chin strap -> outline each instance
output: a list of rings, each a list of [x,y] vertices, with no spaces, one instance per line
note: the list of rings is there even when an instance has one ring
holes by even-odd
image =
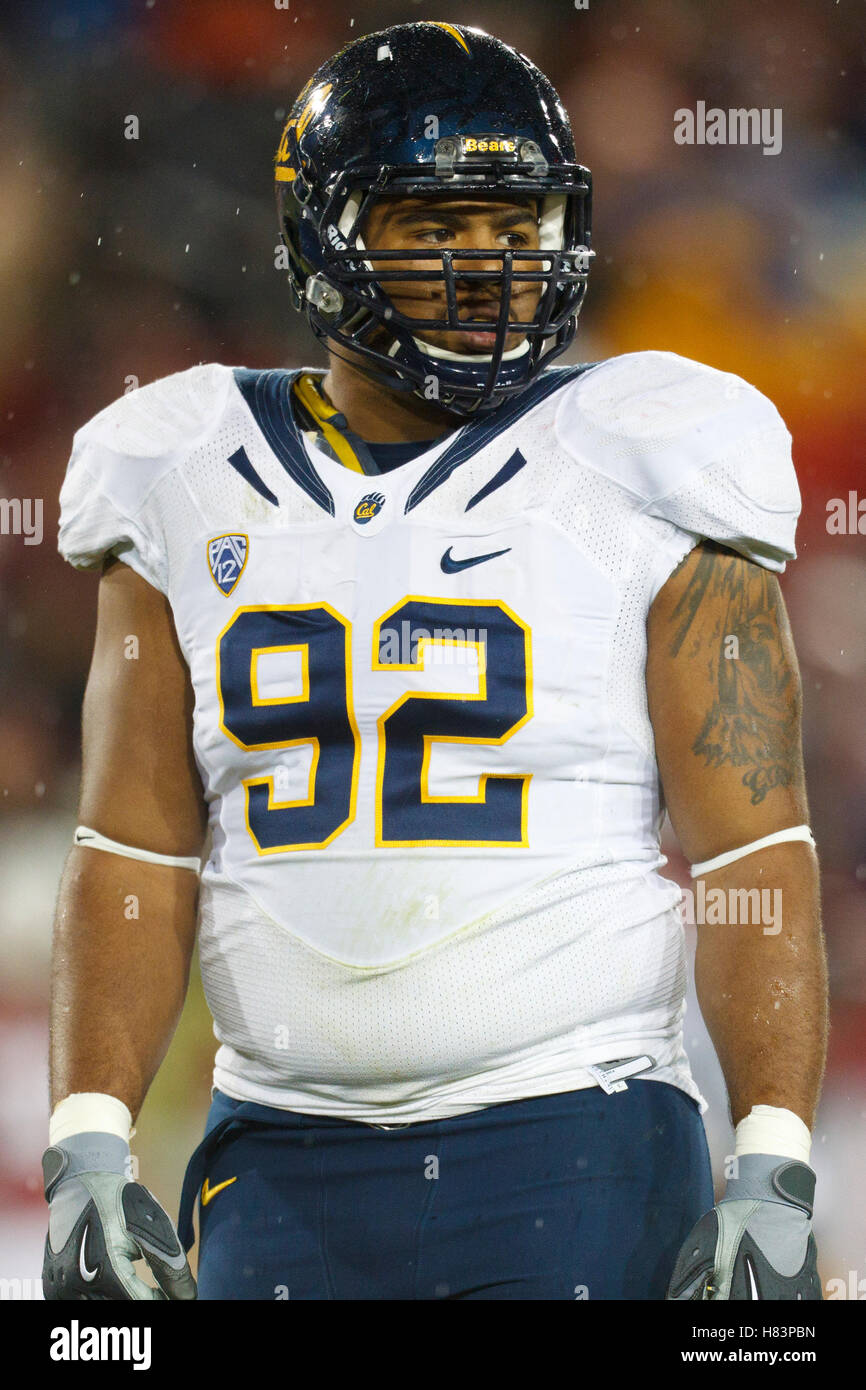
[[[459,353],[433,345],[413,336],[413,341],[420,351],[431,357],[474,365],[486,363],[492,361],[492,354]],[[523,356],[529,351],[530,344],[527,336],[516,348],[503,353],[501,361],[510,361]],[[393,355],[400,345],[396,340],[394,347],[390,350],[388,356]]]

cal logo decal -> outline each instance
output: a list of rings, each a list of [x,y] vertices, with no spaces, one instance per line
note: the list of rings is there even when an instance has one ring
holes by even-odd
[[[247,536],[243,534],[228,534],[211,539],[208,543],[208,563],[214,582],[225,596],[229,596],[237,585],[245,566],[248,554],[249,544]]]
[[[386,500],[385,496],[379,493],[370,493],[361,498],[354,510],[354,520],[359,524],[365,524],[378,514],[384,505]]]
[[[297,111],[309,92],[309,98],[301,109],[299,115],[290,117],[284,128],[275,161],[275,178],[277,182],[293,182],[297,175],[297,170],[293,162],[292,142],[289,134],[294,130],[294,146],[302,165],[306,162],[300,152],[298,145],[312,119],[321,112],[333,88],[333,84],[329,83],[320,86],[311,91],[312,79],[307,84],[298,98],[293,109]]]

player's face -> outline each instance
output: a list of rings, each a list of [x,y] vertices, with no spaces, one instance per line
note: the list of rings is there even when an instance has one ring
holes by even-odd
[[[379,199],[370,209],[363,234],[365,245],[370,248],[369,260],[375,269],[439,270],[437,260],[412,259],[414,249],[539,250],[538,201],[502,195],[455,194],[454,199],[408,198]],[[502,271],[501,259],[464,259],[454,256],[459,320],[488,319],[495,324],[500,308],[500,288],[493,282],[459,280],[461,270]],[[432,281],[385,281],[386,292],[398,311],[415,318],[446,318],[445,284]],[[417,336],[441,348],[462,353],[492,353],[496,332],[477,332],[421,330]],[[511,321],[530,322],[534,317],[544,286],[538,281],[513,282],[509,315]],[[375,250],[407,250],[406,260],[376,261]],[[526,272],[538,268],[538,261],[514,259],[513,269]],[[518,332],[506,336],[505,351],[517,347],[526,335]]]

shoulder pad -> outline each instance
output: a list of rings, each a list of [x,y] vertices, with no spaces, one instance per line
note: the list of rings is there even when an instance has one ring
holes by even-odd
[[[225,401],[233,380],[231,368],[210,362],[165,377],[134,390],[114,401],[94,416],[76,434],[76,439],[86,434],[88,441],[125,458],[154,458],[177,454],[180,449],[189,450],[214,422],[215,412]]]
[[[740,378],[668,352],[647,351],[609,359],[583,375],[564,391],[556,420],[557,435],[563,448],[580,464],[604,475],[633,498],[635,509],[668,521],[694,536],[718,540],[771,569],[783,570],[787,559],[795,558],[794,533],[801,500],[791,457],[791,437],[775,406],[760,392]]]
[[[189,454],[203,438],[217,426],[234,379],[230,368],[218,364],[204,364],[176,373],[128,393],[99,412],[75,433],[72,452],[60,494],[59,551],[75,568],[98,568],[109,552],[117,555],[163,592],[167,584],[164,545],[152,518],[145,515],[148,498],[163,477]]]

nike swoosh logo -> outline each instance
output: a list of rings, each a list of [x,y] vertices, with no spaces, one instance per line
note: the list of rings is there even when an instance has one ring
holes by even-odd
[[[442,571],[448,574],[455,573],[510,552],[510,547],[497,551],[461,560],[453,559],[451,553],[452,547],[449,547],[442,557],[440,564]]]
[[[96,1278],[98,1271],[98,1267],[91,1270],[88,1269],[86,1261],[86,1242],[89,1231],[89,1227],[85,1226],[80,1249],[79,1258],[79,1272],[82,1279],[86,1282],[91,1282]]]
[[[238,1180],[236,1176],[222,1182],[211,1188],[209,1185],[209,1181],[206,1177],[202,1188],[201,1199],[202,1206],[206,1206],[210,1201],[224,1189]]]
[[[745,1266],[748,1276],[750,1288],[750,1296],[751,1300],[760,1300],[760,1295],[757,1288],[753,1267],[750,1259],[747,1255],[745,1258]]]

